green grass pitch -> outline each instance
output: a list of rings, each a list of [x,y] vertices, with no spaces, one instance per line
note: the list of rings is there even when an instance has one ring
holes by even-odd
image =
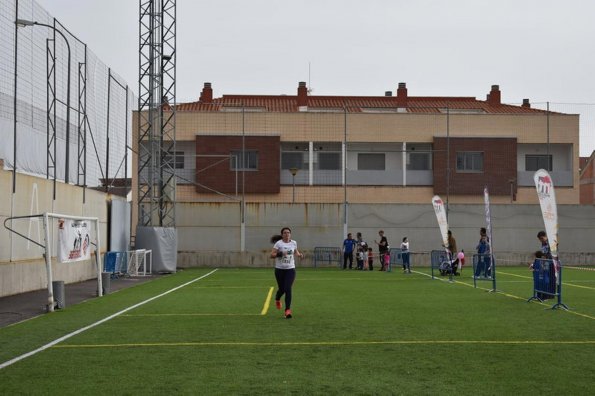
[[[553,303],[525,302],[532,294],[532,277],[526,267],[502,267],[497,269],[497,293],[488,292],[492,283],[480,282],[475,289],[468,268],[453,282],[429,278],[429,268],[414,269],[413,274],[403,274],[397,269],[389,273],[298,268],[292,307],[294,318],[286,320],[271,299],[271,289],[276,287],[272,269],[220,269],[199,280],[190,283],[213,269],[190,269],[27,321],[0,329],[0,364],[10,360],[155,296],[161,296],[19,361],[0,369],[0,394],[260,394],[488,394],[592,394],[595,383],[595,271],[565,269],[563,275],[563,301],[571,310],[549,310]],[[183,288],[161,295],[187,282]]]

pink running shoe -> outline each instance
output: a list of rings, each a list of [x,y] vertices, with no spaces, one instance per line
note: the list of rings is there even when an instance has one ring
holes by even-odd
[[[278,310],[280,310],[282,308],[281,301],[279,300],[275,300],[275,305]]]
[[[292,313],[290,309],[286,309],[285,312],[285,318],[287,319],[291,319],[292,317]]]

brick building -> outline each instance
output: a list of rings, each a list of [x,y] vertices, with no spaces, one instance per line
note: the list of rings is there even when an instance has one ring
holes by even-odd
[[[198,102],[176,104],[176,149],[172,156],[177,174],[176,200],[188,202],[210,202],[243,196],[246,202],[359,203],[410,203],[429,202],[434,194],[448,195],[452,203],[481,203],[483,187],[487,184],[493,203],[533,204],[537,202],[532,174],[539,168],[547,168],[553,176],[558,204],[578,204],[580,199],[579,176],[579,115],[555,113],[533,108],[527,98],[521,105],[502,104],[499,86],[493,85],[485,100],[468,97],[431,97],[409,96],[406,83],[399,83],[395,96],[390,90],[379,96],[317,96],[310,93],[305,83],[299,82],[296,95],[226,95],[215,97],[210,83],[205,83]]]
[[[580,204],[591,205],[595,205],[595,151],[593,151],[590,157],[580,157]]]

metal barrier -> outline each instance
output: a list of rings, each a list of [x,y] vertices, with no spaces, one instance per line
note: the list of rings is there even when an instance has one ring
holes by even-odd
[[[474,287],[477,287],[477,281],[492,281],[492,289],[489,291],[496,291],[496,262],[494,256],[490,254],[473,254],[473,271]]]
[[[388,265],[387,271],[392,271],[393,264],[394,265],[403,265],[402,249],[398,248],[390,248],[389,251],[390,258],[389,263],[389,267]]]
[[[328,265],[335,264],[340,268],[342,264],[341,261],[342,257],[342,253],[341,248],[333,247],[314,247],[314,267],[317,268],[320,264],[327,263]]]
[[[534,300],[541,302],[548,299],[557,298],[557,302],[553,305],[551,309],[560,308],[569,309],[566,305],[562,303],[562,266],[558,260],[548,259],[535,259],[534,263],[531,266],[533,273],[534,286],[533,289],[533,296],[528,299],[527,302]]]
[[[123,274],[127,273],[127,257],[126,252],[110,251],[105,254],[104,259],[104,271],[112,274],[112,277],[115,277],[119,274]]]

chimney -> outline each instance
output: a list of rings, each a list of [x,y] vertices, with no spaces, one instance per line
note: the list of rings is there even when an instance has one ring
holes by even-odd
[[[527,108],[531,108],[531,106],[530,102],[528,98],[524,99],[523,100],[522,107]]]
[[[161,102],[162,108],[162,110],[166,111],[170,111],[171,110],[171,106],[170,106],[168,97],[165,95],[163,95],[162,100],[162,104]]]
[[[490,93],[488,94],[486,98],[487,102],[491,105],[500,105],[501,103],[501,93],[499,89],[499,85],[492,85]]]
[[[203,89],[200,96],[199,101],[203,103],[212,103],[213,95],[213,91],[211,87],[211,83],[209,82],[205,82],[204,85]]]
[[[300,111],[305,111],[307,110],[308,102],[308,97],[307,99],[308,93],[306,83],[307,82],[299,82],[297,93],[297,104]]]
[[[392,91],[385,91],[385,97],[392,97]]]
[[[407,83],[401,82],[398,84],[397,95],[397,103],[400,105],[406,106],[407,104],[407,97],[408,99],[406,84]]]

